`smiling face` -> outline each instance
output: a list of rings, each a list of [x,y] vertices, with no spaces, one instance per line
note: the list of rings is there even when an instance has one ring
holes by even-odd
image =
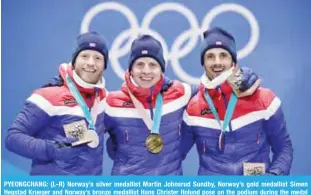
[[[222,48],[214,48],[207,50],[204,55],[204,65],[207,77],[212,80],[218,76],[223,72],[229,69],[233,66],[235,66],[235,64],[233,61],[231,54],[226,50]]]
[[[92,50],[82,50],[78,55],[75,62],[75,71],[80,78],[87,83],[94,84],[96,84],[100,79],[104,70],[104,57],[100,52]]]
[[[145,88],[149,88],[156,84],[161,78],[162,72],[161,67],[158,62],[154,59],[150,57],[140,57],[134,61],[132,68],[130,72],[133,78],[133,79],[138,86]]]

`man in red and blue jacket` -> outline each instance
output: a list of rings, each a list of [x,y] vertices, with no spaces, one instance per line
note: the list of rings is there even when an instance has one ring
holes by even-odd
[[[61,85],[53,85],[35,90],[33,94],[28,98],[24,106],[11,126],[8,130],[6,138],[6,148],[11,151],[32,160],[30,175],[100,175],[102,172],[104,129],[102,121],[103,121],[104,100],[106,96],[105,81],[102,75],[107,66],[108,54],[108,50],[104,39],[95,32],[81,34],[77,39],[77,47],[73,55],[72,64],[62,64],[59,69],[59,73],[63,81]],[[89,123],[77,100],[69,88],[68,83],[68,78],[70,78],[83,99],[89,112],[93,113],[94,130],[98,136],[98,146],[94,146],[90,147],[86,144],[70,146],[78,140],[71,136],[66,136],[64,128],[68,127],[78,131],[87,130]],[[76,122],[80,124],[75,126]]]
[[[285,119],[281,107],[281,100],[269,89],[259,88],[253,95],[237,99],[234,107],[232,101],[234,93],[231,87],[226,80],[236,66],[237,58],[234,38],[227,32],[219,28],[213,28],[204,32],[204,40],[202,44],[201,57],[201,62],[205,69],[205,73],[201,79],[200,90],[191,100],[188,105],[183,117],[182,134],[182,141],[181,145],[184,157],[195,143],[199,157],[199,175],[233,175],[256,174],[256,168],[269,175],[289,175],[293,156],[293,150],[291,140],[287,131]],[[234,109],[231,120],[226,117],[230,115],[229,107]],[[271,150],[273,155],[270,161],[270,154]],[[226,127],[223,125],[230,121]]]

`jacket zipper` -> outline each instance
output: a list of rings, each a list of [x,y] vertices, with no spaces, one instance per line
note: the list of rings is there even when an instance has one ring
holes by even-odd
[[[227,109],[228,103],[227,99],[225,95],[221,90],[219,87],[219,89],[223,98],[223,101],[226,109]],[[232,132],[232,128],[231,119],[229,122],[229,128],[230,132]]]
[[[181,124],[179,124],[178,134],[180,138],[181,135]]]
[[[125,133],[125,139],[127,143],[129,140],[128,131],[126,128]]]

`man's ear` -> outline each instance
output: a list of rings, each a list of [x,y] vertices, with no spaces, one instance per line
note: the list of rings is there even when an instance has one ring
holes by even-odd
[[[72,63],[72,60],[71,62],[67,63],[71,65],[72,69],[76,68],[75,67],[75,64]]]

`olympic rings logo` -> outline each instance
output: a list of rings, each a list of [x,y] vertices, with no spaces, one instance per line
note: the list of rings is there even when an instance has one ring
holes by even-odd
[[[199,84],[199,78],[190,75],[182,69],[179,60],[189,54],[197,44],[199,37],[202,39],[202,32],[207,29],[208,29],[212,21],[220,14],[227,12],[234,12],[240,14],[247,20],[250,25],[251,31],[251,35],[246,45],[242,49],[238,51],[237,56],[238,59],[242,59],[251,53],[255,48],[259,40],[259,26],[257,20],[250,10],[238,4],[229,3],[221,4],[211,9],[204,17],[201,26],[199,23],[194,13],[183,4],[171,2],[159,4],[149,10],[143,18],[142,24],[140,26],[136,15],[126,6],[120,3],[114,2],[104,2],[96,5],[87,11],[82,21],[81,28],[81,33],[89,31],[90,24],[95,16],[100,13],[109,10],[117,11],[124,15],[127,19],[130,25],[130,28],[125,30],[118,35],[112,43],[109,56],[113,71],[123,80],[125,71],[120,65],[119,58],[129,53],[132,41],[140,34],[145,33],[150,34],[160,41],[163,47],[164,55],[167,63],[170,63],[171,67],[178,78],[190,84]],[[169,48],[164,38],[156,31],[150,28],[150,24],[156,16],[167,11],[174,11],[184,16],[190,25],[189,29],[181,33],[173,42],[172,46]],[[126,40],[128,40],[123,46],[121,49],[121,44]],[[184,44],[186,40],[190,40],[185,44]]]

